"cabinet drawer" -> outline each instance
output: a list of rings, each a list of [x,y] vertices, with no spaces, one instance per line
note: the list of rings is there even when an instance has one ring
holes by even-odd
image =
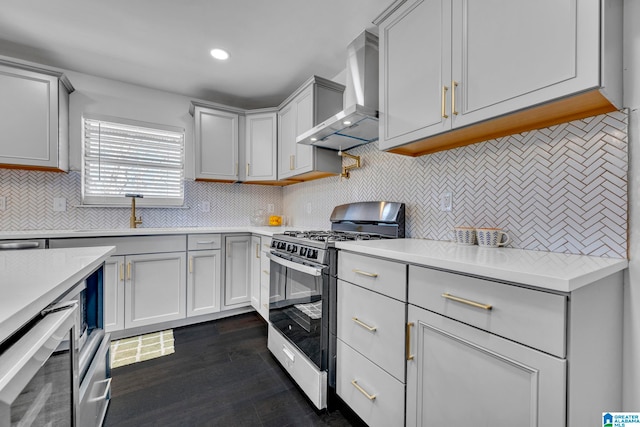
[[[276,330],[273,326],[269,325],[268,342],[268,348],[274,356],[319,410],[326,407],[326,397],[327,375],[326,371],[320,371],[294,346]]]
[[[49,240],[49,248],[56,248],[89,247],[102,246],[116,246],[116,251],[113,255],[145,254],[150,253],[178,252],[186,250],[186,242],[185,235],[159,235],[155,236],[138,236],[116,237],[88,237],[84,238],[52,239]]]
[[[402,301],[406,301],[406,265],[399,263],[360,255],[346,252],[340,251],[338,258],[338,278],[364,287]]]
[[[187,242],[188,250],[198,250],[217,249],[221,248],[221,234],[191,234],[187,236]]]
[[[403,384],[346,344],[338,339],[337,344],[336,390],[338,394],[352,410],[356,413],[371,427],[379,426],[383,427],[404,425],[404,402],[405,392]]]
[[[401,302],[338,279],[337,292],[337,336],[356,350],[367,357],[402,382],[404,382],[405,353],[404,349],[405,341],[405,304]]]
[[[409,266],[409,303],[521,343],[561,357],[566,355],[565,338],[567,300],[565,296],[465,276],[421,267]],[[469,305],[472,303],[478,303],[488,307]],[[461,298],[457,301],[446,296]]]

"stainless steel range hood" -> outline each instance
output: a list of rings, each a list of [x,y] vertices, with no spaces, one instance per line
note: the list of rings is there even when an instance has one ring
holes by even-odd
[[[346,108],[313,128],[297,137],[296,142],[308,145],[314,145],[335,150],[346,150],[378,139],[378,37],[364,30],[347,48],[347,57],[345,102]]]

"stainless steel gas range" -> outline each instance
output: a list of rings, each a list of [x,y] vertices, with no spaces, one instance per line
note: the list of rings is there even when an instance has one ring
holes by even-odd
[[[273,236],[270,255],[271,265],[269,316],[270,320],[268,346],[272,353],[317,407],[323,410],[335,394],[335,357],[337,261],[338,253],[334,246],[335,241],[356,240],[372,240],[404,237],[405,227],[405,207],[403,203],[389,202],[358,202],[335,207],[331,215],[331,231],[290,231]]]

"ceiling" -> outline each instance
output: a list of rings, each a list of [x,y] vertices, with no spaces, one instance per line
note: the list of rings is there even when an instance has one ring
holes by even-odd
[[[8,56],[60,68],[162,90],[243,108],[258,108],[276,106],[313,74],[332,79],[346,67],[346,46],[365,29],[378,33],[372,21],[390,4],[391,0],[110,0],[3,0],[0,16],[0,55]],[[214,46],[229,50],[231,57],[226,63],[215,60],[208,53]]]

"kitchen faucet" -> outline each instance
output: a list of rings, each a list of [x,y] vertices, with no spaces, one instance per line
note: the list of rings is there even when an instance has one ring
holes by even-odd
[[[137,218],[136,215],[136,204],[135,202],[136,198],[143,198],[143,194],[134,194],[128,193],[124,195],[126,196],[124,197],[131,197],[131,211],[130,224],[130,228],[136,228],[137,226],[142,224],[142,220],[141,216]]]

